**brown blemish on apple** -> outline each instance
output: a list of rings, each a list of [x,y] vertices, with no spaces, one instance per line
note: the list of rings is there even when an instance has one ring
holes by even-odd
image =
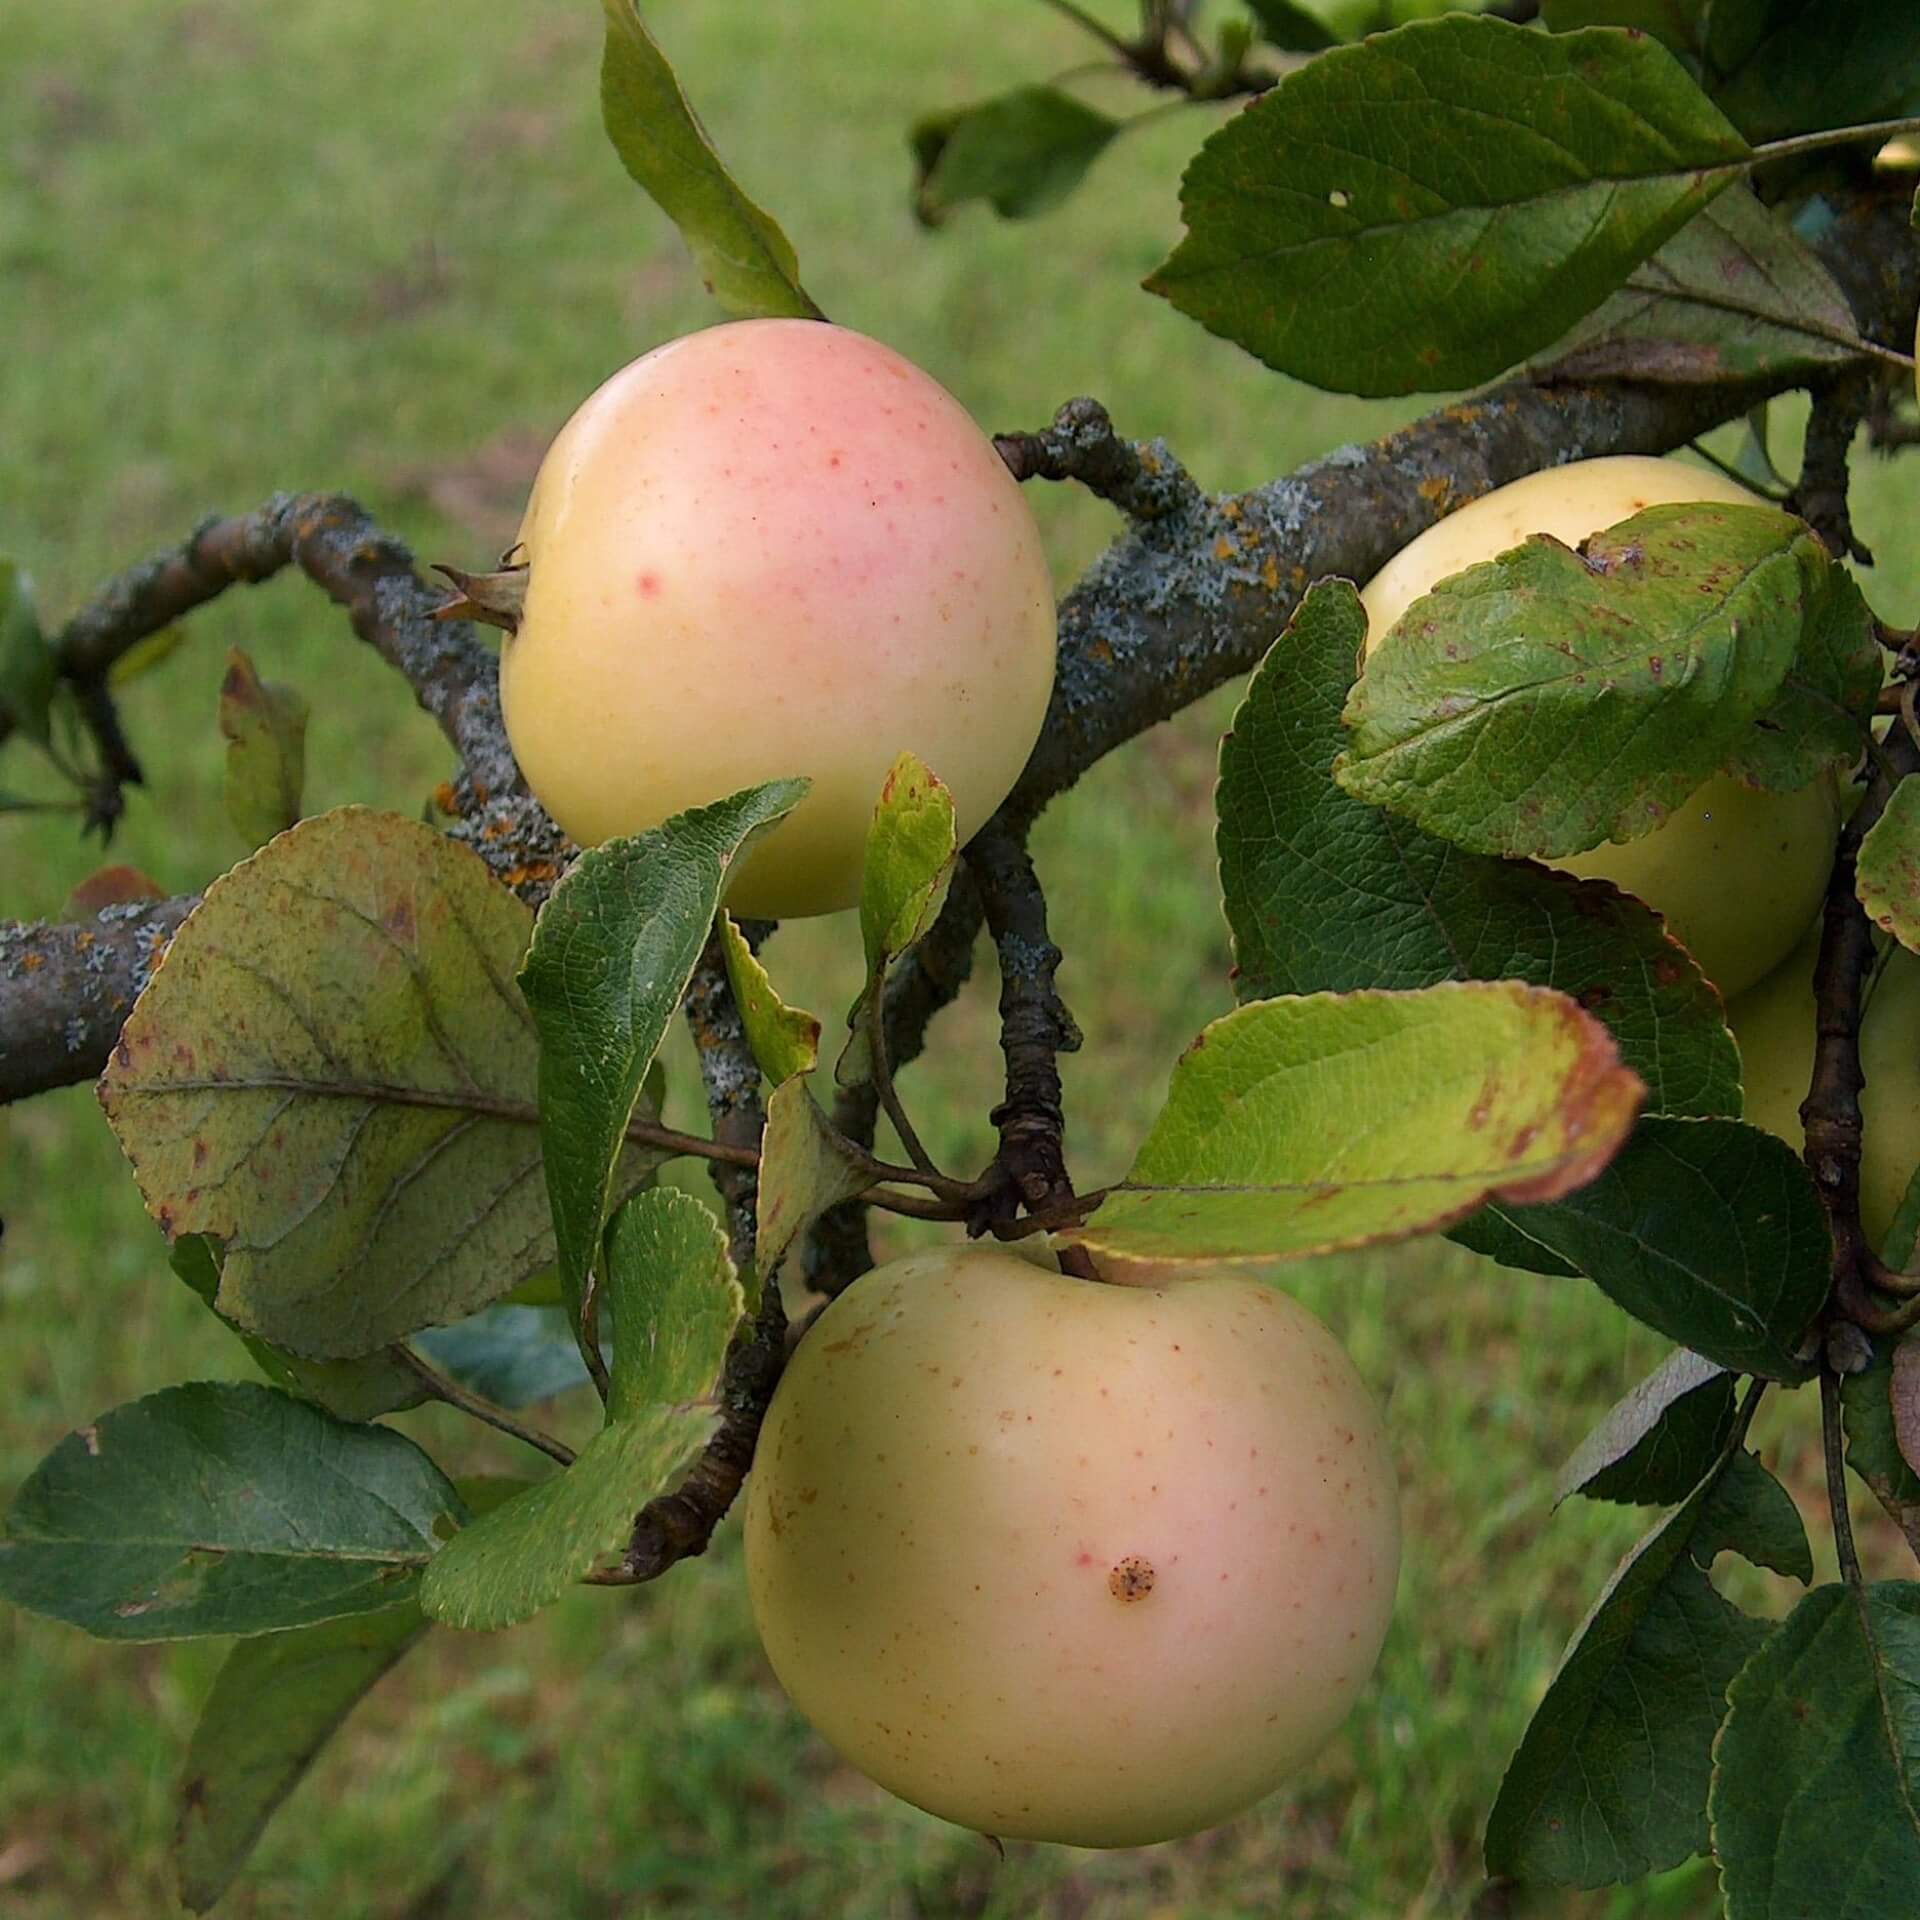
[[[1132,1604],[1143,1600],[1152,1592],[1156,1577],[1152,1563],[1136,1555],[1129,1555],[1118,1562],[1109,1573],[1108,1583],[1110,1594],[1123,1604]]]

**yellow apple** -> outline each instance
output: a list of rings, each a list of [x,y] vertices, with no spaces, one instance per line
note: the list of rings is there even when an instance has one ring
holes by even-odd
[[[954,1822],[995,1835],[1104,1847],[1142,1845],[1215,1825],[1263,1796],[1329,1739],[1373,1670],[1389,1621],[1400,1550],[1396,1485],[1381,1417],[1350,1362],[1323,1325],[1282,1291],[1227,1273],[1134,1287],[1058,1276],[995,1247],[948,1247],[897,1260],[854,1283],[807,1335],[775,1395],[748,1482],[745,1528],[751,1602],[770,1663],[796,1704],[841,1754],[892,1792]]]
[[[1608,880],[1662,913],[1670,929],[1727,997],[1739,994],[1782,962],[1820,905],[1840,821],[1838,780],[1826,775],[1791,793],[1762,792],[1720,775],[1705,782],[1654,831],[1628,842],[1613,842],[1550,864],[1584,877]],[[1572,545],[1651,506],[1701,501],[1753,504],[1756,496],[1716,471],[1671,460],[1624,456],[1579,462],[1537,473],[1485,496],[1448,516],[1404,548],[1364,589],[1370,652],[1417,599],[1454,573],[1505,552],[1539,531]]]
[[[658,347],[610,378],[570,418],[542,463],[519,535],[525,601],[501,659],[506,731],[528,785],[562,827],[583,844],[634,831],[763,779],[803,773],[813,782],[808,798],[741,861],[727,897],[737,913],[776,917],[833,911],[857,902],[866,831],[886,772],[910,748],[951,788],[964,841],[1009,792],[1038,736],[1053,682],[1056,625],[1049,576],[1033,516],[991,442],[936,381],[879,342],[822,322],[770,319],[724,324]]]
[[[1920,957],[1896,945],[1884,953],[1864,993],[1860,1048],[1865,1085],[1862,1094],[1861,1218],[1871,1245],[1880,1248],[1920,1161]],[[1784,965],[1729,1006],[1728,1019],[1742,1052],[1746,1119],[1780,1136],[1799,1153],[1805,1145],[1799,1109],[1809,1090],[1815,1040],[1812,979],[1819,938],[1817,923]]]

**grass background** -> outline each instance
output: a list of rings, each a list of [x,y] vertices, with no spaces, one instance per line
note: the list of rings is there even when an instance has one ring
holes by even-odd
[[[674,235],[622,176],[596,124],[598,10],[583,0],[308,0],[125,0],[119,7],[16,9],[0,84],[0,545],[31,567],[53,620],[114,568],[281,487],[351,491],[428,556],[473,564],[504,544],[544,440],[592,385],[650,343],[713,318]],[[1108,1856],[986,1844],[889,1800],[839,1764],[784,1705],[750,1633],[731,1528],[711,1555],[636,1598],[583,1592],[512,1636],[432,1638],[349,1725],[222,1910],[241,1916],[728,1914],[1183,1916],[1367,1920],[1466,1913],[1478,1885],[1478,1831],[1508,1754],[1586,1603],[1637,1532],[1636,1516],[1583,1506],[1549,1516],[1552,1468],[1661,1347],[1597,1296],[1424,1247],[1317,1264],[1297,1281],[1386,1401],[1404,1480],[1409,1543],[1398,1618],[1377,1678],[1334,1747],[1300,1782],[1233,1825],[1190,1842]],[[1120,145],[1064,213],[1017,228],[974,214],[929,237],[908,219],[905,128],[915,113],[1083,61],[1088,43],[1034,0],[974,0],[953,8],[658,0],[648,11],[725,154],[789,229],[816,298],[934,370],[990,426],[1036,426],[1069,394],[1097,392],[1129,434],[1165,433],[1207,485],[1249,484],[1412,411],[1324,396],[1275,378],[1136,290],[1177,233],[1176,178],[1208,115],[1175,110]],[[1121,1171],[1181,1043],[1230,1002],[1211,848],[1211,784],[1229,689],[1109,762],[1043,822],[1036,844],[1087,1048],[1067,1066],[1075,1167],[1090,1181]],[[170,1379],[244,1372],[238,1352],[175,1281],[86,1089],[0,1113],[0,1496],[76,1421]],[[173,1777],[218,1648],[105,1650],[49,1623],[0,1612],[0,1911],[23,1920],[172,1912],[165,1857]],[[124,714],[151,773],[114,850],[174,890],[200,885],[242,852],[221,812],[214,692],[230,644],[311,697],[309,807],[361,799],[411,812],[448,768],[437,734],[311,589],[290,580],[233,593],[198,617],[177,656],[127,689]],[[951,1165],[984,1157],[997,1063],[990,964],[908,1084],[931,1145]],[[0,818],[0,915],[50,913],[95,860],[63,818]],[[1863,479],[1858,519],[1884,561],[1870,588],[1889,618],[1920,615],[1911,481],[1879,466]],[[844,1003],[858,938],[842,923],[786,929],[769,956],[792,998]],[[1542,1904],[1555,1916],[1700,1915],[1712,1909],[1711,1873],[1697,1863],[1649,1887]],[[1097,503],[1051,488],[1036,497],[1062,585],[1111,533]],[[1818,1482],[1805,1401],[1768,1412],[1764,1448],[1811,1506]],[[461,1468],[507,1456],[429,1418],[414,1426]],[[1861,1515],[1870,1552],[1899,1564],[1877,1516]]]

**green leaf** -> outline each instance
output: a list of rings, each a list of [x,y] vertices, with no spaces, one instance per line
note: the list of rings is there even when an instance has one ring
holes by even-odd
[[[169,1249],[169,1264],[174,1272],[239,1340],[268,1382],[318,1405],[342,1420],[367,1421],[424,1404],[432,1396],[404,1347],[392,1346],[358,1360],[314,1361],[289,1353],[247,1332],[221,1314],[217,1302],[221,1265],[218,1244],[202,1234],[181,1234]]]
[[[1512,983],[1449,983],[1416,992],[1329,994],[1252,1003],[1208,1026],[1176,1066],[1165,1106],[1126,1180],[1073,1236],[1100,1252],[1141,1259],[1256,1259],[1288,1257],[1416,1235],[1446,1226],[1496,1194],[1524,1204],[1563,1195],[1594,1177],[1627,1135],[1645,1088],[1619,1059],[1606,1030],[1561,995]]]
[[[612,840],[584,854],[550,895],[518,978],[540,1035],[539,1075],[541,1136],[562,1288],[575,1325],[616,1186],[624,1137],[668,1022],[677,1011],[708,936],[730,865],[755,834],[787,814],[805,792],[805,781],[785,780],[754,787],[705,808],[683,812],[644,834]]]
[[[1857,892],[1869,916],[1908,949],[1920,951],[1920,778],[1908,777],[1896,786],[1885,810],[1865,836],[1858,854]]]
[[[423,1327],[467,1316],[551,1263],[555,1251],[540,1175],[535,1024],[512,979],[530,934],[530,913],[471,852],[416,821],[353,807],[306,820],[218,880],[178,932],[123,1032],[100,1095],[151,1212],[169,1234],[207,1234],[225,1247],[217,1307],[245,1330],[310,1359],[358,1359]],[[629,1148],[617,1176],[623,1189],[644,1179],[655,1161]]]
[[[661,1187],[636,1197],[618,1212],[608,1234],[608,1294],[619,1339],[613,1364],[607,1420],[632,1420],[711,1392],[746,1305],[723,1233],[711,1212],[689,1193]]]
[[[263,1385],[202,1383],[171,1388],[119,1408],[63,1440],[20,1488],[0,1538],[0,1595],[106,1639],[139,1640],[275,1632],[408,1604],[424,1567],[465,1515],[456,1491],[415,1443],[386,1428],[337,1421],[312,1405]]]
[[[709,1212],[689,1195],[664,1187],[642,1194],[620,1211],[608,1236],[608,1298],[617,1335],[606,1424],[566,1470],[503,1503],[458,1535],[430,1568],[421,1601],[430,1616],[461,1628],[499,1628],[532,1616],[626,1540],[636,1511],[670,1483],[713,1432],[713,1411],[684,1404],[711,1392],[744,1305],[723,1236]]]
[[[1798,649],[1780,690],[1727,761],[1725,770],[1752,787],[1775,792],[1799,788],[1862,756],[1883,676],[1883,657],[1877,641],[1873,615],[1850,571],[1822,551],[1820,561],[1809,569]]]
[[[1451,979],[1514,979],[1566,992],[1607,1025],[1626,1064],[1647,1082],[1651,1110],[1679,1114],[1738,1114],[1741,1065],[1717,994],[1652,911],[1612,887],[1534,865],[1469,854],[1393,815],[1354,800],[1333,782],[1332,767],[1346,740],[1341,718],[1365,632],[1365,617],[1351,584],[1330,580],[1314,584],[1253,678],[1221,749],[1217,838],[1223,898],[1233,941],[1235,995],[1243,1001],[1309,992],[1420,988]]]
[[[863,1192],[873,1182],[869,1164],[853,1145],[833,1129],[813,1097],[805,1078],[794,1078],[777,1087],[768,1102],[757,1194],[757,1257],[761,1276],[775,1278],[785,1257],[824,1211]]]
[[[718,918],[729,982],[743,1022],[748,1044],[763,1074],[776,1087],[794,1075],[808,1073],[817,1065],[822,1026],[817,1017],[786,1005],[731,915],[723,909]]]
[[[873,1078],[871,1018],[878,1007],[888,967],[917,940],[930,922],[958,850],[955,814],[950,791],[911,751],[900,753],[884,780],[866,842],[859,913],[868,973],[846,1019],[851,1035],[836,1064],[835,1079],[842,1086],[858,1085]]]
[[[1629,275],[1617,292],[1543,355],[1558,380],[1595,381],[1617,378],[1686,385],[1746,378],[1782,380],[1813,377],[1859,358],[1866,352],[1847,301],[1825,266],[1797,234],[1743,186],[1725,191]]]
[[[1543,0],[1541,15],[1550,32],[1567,33],[1584,27],[1609,26],[1627,28],[1653,36],[1677,55],[1690,56],[1698,52],[1701,17],[1710,0]]]
[[[1591,1185],[1552,1206],[1531,1208],[1512,1218],[1526,1236],[1588,1276],[1622,1308],[1670,1338],[1733,1371],[1791,1380],[1806,1378],[1809,1368],[1799,1353],[1803,1336],[1826,1297],[1831,1249],[1824,1213],[1800,1157],[1772,1134],[1732,1120],[1687,1120],[1644,1117],[1622,1151]]]
[[[1681,1501],[1702,1479],[1725,1446],[1733,1428],[1736,1384],[1732,1374],[1682,1347],[1611,1409],[1564,1466],[1555,1489],[1555,1504],[1576,1493],[1592,1499],[1644,1505],[1668,1505]]]
[[[204,1913],[217,1902],[244,1865],[268,1823],[354,1707],[425,1633],[428,1624],[414,1604],[245,1641],[233,1648],[217,1676],[191,1739],[181,1784],[174,1856],[182,1903],[193,1913]]]
[[[1854,1592],[1833,1584],[1809,1594],[1738,1675],[1729,1689],[1729,1711],[1716,1747],[1710,1811],[1727,1920],[1789,1920],[1789,1916],[1818,1915],[1821,1920],[1905,1920],[1920,1881],[1920,1585],[1883,1581]]]
[[[1832,561],[1805,523],[1766,507],[1690,504],[1651,508],[1585,542],[1579,553],[1545,534],[1451,577],[1412,605],[1371,654],[1345,708],[1352,744],[1334,771],[1345,791],[1403,814],[1473,852],[1558,857],[1649,832],[1744,743],[1786,679],[1810,613],[1825,614]]]
[[[875,974],[910,947],[925,929],[957,850],[955,811],[950,789],[909,750],[898,755],[883,782],[866,845],[860,905],[860,924],[869,975]]]
[[[1920,109],[1920,15],[1907,0],[1851,0],[1839,7],[1826,0],[1722,0],[1713,8],[1709,56],[1718,72],[1711,89],[1725,113],[1755,142],[1911,114]]]
[[[570,1467],[524,1491],[459,1533],[431,1565],[421,1588],[421,1604],[430,1617],[452,1627],[494,1631],[530,1619],[625,1543],[638,1508],[672,1483],[698,1453],[717,1424],[711,1411],[671,1409],[607,1426],[584,1447]]]
[[[796,253],[777,223],[742,191],[724,166],[632,0],[602,0],[607,34],[600,82],[604,127],[626,171],[679,228],[708,290],[728,313],[737,317],[776,316],[824,318],[799,281]]]
[[[224,793],[229,819],[250,848],[260,846],[301,818],[305,770],[305,739],[309,704],[294,687],[262,681],[244,649],[231,647],[219,697],[219,726],[227,743]]]
[[[1293,0],[1244,0],[1257,23],[1262,40],[1284,51],[1316,53],[1341,44],[1341,36],[1316,15]]]
[[[435,1367],[460,1385],[502,1407],[521,1408],[587,1383],[589,1377],[563,1308],[502,1304],[450,1327],[423,1332],[413,1342]]]
[[[59,659],[38,618],[31,581],[17,563],[0,558],[0,710],[10,717],[17,731],[44,748],[51,741],[51,707],[59,681]]]
[[[1522,1209],[1509,1216],[1497,1207],[1487,1207],[1447,1231],[1446,1238],[1510,1269],[1563,1278],[1583,1278],[1578,1268],[1530,1236],[1524,1228],[1529,1213]]]
[[[1706,1576],[1719,1552],[1728,1549],[1804,1581],[1813,1575],[1805,1534],[1791,1498],[1751,1455],[1739,1452],[1713,1471],[1681,1508],[1652,1531],[1617,1572],[1577,1634],[1510,1765],[1487,1827],[1486,1860],[1489,1874],[1582,1887],[1636,1879],[1675,1865],[1708,1846],[1707,1806],[1713,1739],[1725,1712],[1726,1688],[1771,1632],[1770,1623],[1744,1615],[1718,1594]]]
[[[938,225],[956,208],[971,200],[986,200],[1005,219],[1025,218],[1047,211],[1068,197],[1121,128],[1121,123],[1055,88],[1035,84],[963,109],[927,115],[916,124],[908,137],[916,159],[915,211],[925,225]]]
[[[1847,1466],[1869,1487],[1904,1536],[1916,1556],[1920,1558],[1920,1476],[1902,1452],[1894,1414],[1894,1348],[1891,1342],[1876,1342],[1873,1364],[1866,1370],[1843,1378],[1841,1388]]]
[[[1481,382],[1561,336],[1736,176],[1751,150],[1658,43],[1611,33],[1547,36],[1492,19],[1450,15],[1336,49],[1302,67],[1212,135],[1186,171],[1181,196],[1188,237],[1146,284],[1202,324],[1282,371],[1325,388],[1373,396],[1453,389]]]

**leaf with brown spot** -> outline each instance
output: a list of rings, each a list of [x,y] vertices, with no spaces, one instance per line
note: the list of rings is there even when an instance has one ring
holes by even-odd
[[[240,1327],[308,1359],[357,1359],[417,1330],[469,1315],[552,1263],[555,1253],[537,1122],[538,1043],[514,973],[530,942],[531,914],[472,853],[418,822],[352,807],[305,821],[217,881],[180,929],[129,1019],[100,1095],[152,1214],[172,1235],[206,1234],[225,1251],[216,1307]],[[655,1161],[630,1146],[620,1156],[613,1183],[622,1196],[646,1179]]]
[[[1451,577],[1414,603],[1371,652],[1344,709],[1350,744],[1333,771],[1344,791],[1476,853],[1557,858],[1653,831],[1681,801],[1723,766],[1762,786],[1794,786],[1855,751],[1878,679],[1868,610],[1851,580],[1802,521],[1768,507],[1711,503],[1650,508],[1572,548],[1543,534]]]
[[[1447,1227],[1495,1196],[1517,1206],[1556,1198],[1591,1182],[1626,1139],[1646,1091],[1602,1026],[1563,994],[1509,982],[1451,982],[1412,992],[1322,994],[1252,1003],[1212,1024],[1176,1067],[1165,1106],[1127,1178],[1072,1238],[1114,1256],[1148,1259],[1276,1259],[1408,1237]]]

